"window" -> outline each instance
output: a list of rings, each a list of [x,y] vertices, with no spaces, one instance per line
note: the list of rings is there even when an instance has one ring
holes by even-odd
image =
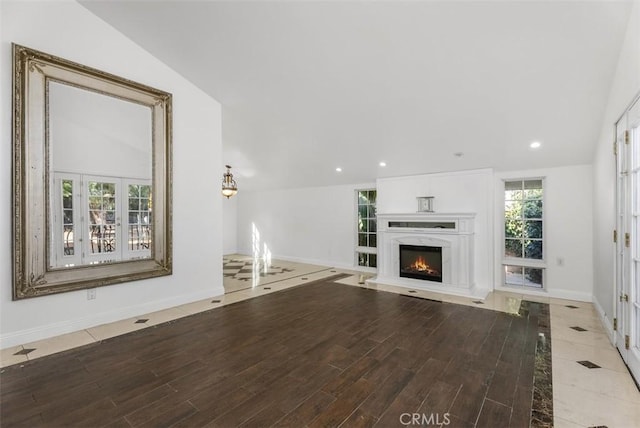
[[[75,251],[74,242],[74,212],[73,195],[74,189],[73,180],[62,180],[62,227],[62,239],[57,241],[62,244],[62,253],[66,256],[73,256]]]
[[[142,184],[128,184],[128,250],[131,252],[143,252],[150,249],[150,244],[151,240],[150,229],[152,212],[151,195],[151,186]]]
[[[88,204],[89,249],[90,256],[102,256],[93,260],[106,261],[111,261],[111,253],[116,253],[119,243],[116,237],[116,197],[120,198],[119,191],[117,190],[116,183],[101,178],[88,180]]]
[[[356,257],[358,266],[376,268],[377,266],[377,231],[376,208],[376,190],[361,190],[357,191],[357,236]]]
[[[529,180],[511,180],[505,182],[504,204],[504,257],[505,285],[538,288],[543,288],[543,276],[544,270],[542,266],[543,254],[543,179],[531,179]]]
[[[57,268],[149,258],[151,254],[151,238],[152,210],[151,187],[149,180],[102,177],[65,173],[56,173],[54,183],[58,195],[54,200],[52,255],[50,267]]]

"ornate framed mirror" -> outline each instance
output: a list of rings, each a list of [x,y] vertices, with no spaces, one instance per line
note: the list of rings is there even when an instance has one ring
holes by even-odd
[[[171,192],[172,114],[171,94],[61,58],[14,44],[13,49],[13,251],[13,299],[15,300],[172,274],[172,196]]]

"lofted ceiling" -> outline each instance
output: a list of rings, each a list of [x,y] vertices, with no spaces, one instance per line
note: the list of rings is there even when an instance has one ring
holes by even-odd
[[[125,1],[91,1],[80,3],[223,104],[223,163],[231,163],[239,185],[246,189],[299,187],[373,182],[375,178],[488,167],[503,171],[591,163],[631,7],[631,1],[289,1]],[[537,151],[528,147],[532,141],[542,142]]]

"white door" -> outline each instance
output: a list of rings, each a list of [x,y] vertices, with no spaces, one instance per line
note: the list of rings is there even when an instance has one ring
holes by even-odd
[[[83,204],[86,221],[87,238],[83,241],[85,263],[91,264],[122,261],[121,218],[121,184],[119,179],[108,177],[84,176],[83,183],[85,191]]]
[[[49,265],[52,269],[73,267],[91,264],[150,258],[152,250],[152,188],[150,180],[86,175],[57,172],[53,175],[51,206],[54,214],[49,242],[51,247]]]
[[[147,180],[140,180],[128,179],[123,181],[123,194],[124,202],[121,216],[126,226],[123,237],[124,243],[122,248],[123,254],[123,260],[143,259],[151,257],[152,234],[152,194],[151,183]]]
[[[617,187],[616,191],[617,209],[616,278],[616,316],[618,323],[616,334],[616,345],[636,380],[640,380],[640,102],[636,102],[627,112],[616,125],[617,171]]]
[[[80,176],[76,174],[55,173],[53,177],[52,205],[53,209],[51,234],[50,238],[49,267],[53,269],[74,267],[82,265],[82,246],[84,231],[81,225],[81,197],[82,193]]]

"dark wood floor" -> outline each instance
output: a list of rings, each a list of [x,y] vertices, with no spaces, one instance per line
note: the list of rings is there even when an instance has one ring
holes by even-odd
[[[8,368],[0,376],[1,426],[64,426],[225,427],[308,426],[313,427],[406,426],[414,412],[436,424],[450,421],[450,426],[529,427],[537,331],[537,314],[518,316],[324,282],[318,282],[242,302],[77,349]]]

